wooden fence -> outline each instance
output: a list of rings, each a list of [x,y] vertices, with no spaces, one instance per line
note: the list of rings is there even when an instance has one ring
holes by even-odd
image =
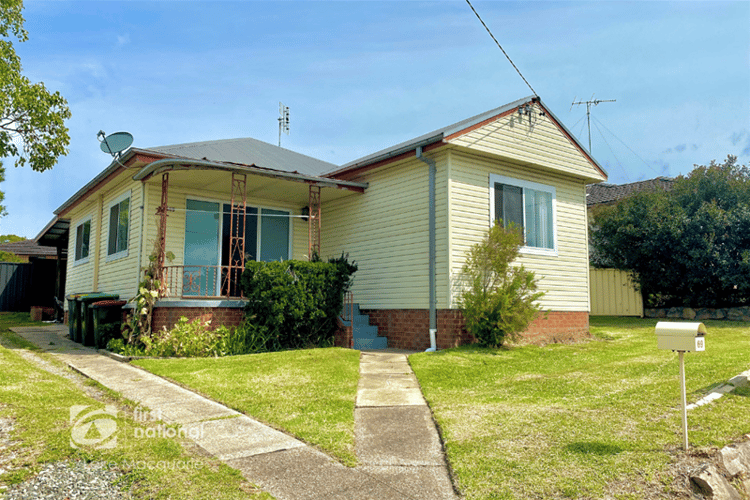
[[[590,289],[591,315],[616,316],[634,316],[643,317],[644,311],[642,297],[635,287],[627,272],[614,269],[606,269],[590,268]]]

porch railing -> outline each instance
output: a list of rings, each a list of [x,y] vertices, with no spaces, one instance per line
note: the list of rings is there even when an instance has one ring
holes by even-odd
[[[220,297],[229,298],[243,298],[240,280],[243,268],[226,266],[209,266],[187,265],[185,266],[163,266],[162,281],[162,293],[163,297],[184,298],[216,298]]]
[[[347,291],[344,295],[343,300],[343,308],[341,315],[341,319],[344,321],[353,321],[353,305],[354,303],[353,298],[353,294],[351,291]]]

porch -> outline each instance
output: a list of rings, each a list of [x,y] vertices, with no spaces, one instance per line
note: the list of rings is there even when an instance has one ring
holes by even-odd
[[[155,219],[146,218],[141,251],[148,256],[147,241],[154,241],[153,254],[158,278],[161,284],[161,302],[215,299],[242,299],[241,276],[248,260],[266,261],[309,258],[320,251],[322,216],[322,205],[326,201],[363,193],[368,184],[326,178],[249,166],[180,158],[155,161],[143,168],[133,179],[142,181],[147,212],[157,215]]]

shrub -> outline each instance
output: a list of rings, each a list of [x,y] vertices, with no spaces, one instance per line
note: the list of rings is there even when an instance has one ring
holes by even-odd
[[[108,341],[106,349],[112,352],[125,356],[144,356],[146,355],[143,349],[135,345],[131,344],[126,344],[124,339],[120,338],[115,338]]]
[[[342,254],[341,258],[331,259],[327,262],[307,262],[294,260],[275,262],[248,262],[242,277],[242,287],[248,302],[246,309],[246,322],[251,331],[254,347],[259,349],[274,350],[293,348],[322,347],[332,345],[337,326],[337,318],[342,310],[344,293],[351,284],[351,276],[357,269],[356,264],[348,262],[348,256]]]
[[[472,247],[467,254],[466,262],[462,270],[462,279],[463,289],[459,292],[458,304],[465,320],[467,329],[481,345],[489,347],[498,347],[508,339],[515,340],[518,333],[522,332],[534,318],[540,309],[534,302],[545,294],[538,291],[534,273],[526,270],[522,265],[515,266],[511,265],[518,255],[518,250],[523,241],[520,231],[512,225],[506,230],[501,223],[496,223],[481,242]]]
[[[170,330],[164,329],[160,332],[154,332],[151,337],[142,337],[141,339],[145,346],[145,355],[160,357],[199,357],[220,356],[229,354],[222,349],[227,345],[225,339],[231,335],[230,330],[222,325],[214,330],[209,330],[210,321],[189,320],[182,316],[176,325]]]
[[[170,330],[164,329],[160,332],[154,332],[151,337],[141,337],[142,345],[132,344],[127,344],[123,338],[112,339],[107,344],[107,349],[118,354],[129,356],[177,357],[204,357],[238,355],[265,351],[268,339],[262,335],[258,328],[251,324],[245,323],[232,329],[221,326],[213,331],[209,329],[210,321],[189,320],[182,316],[177,324]]]

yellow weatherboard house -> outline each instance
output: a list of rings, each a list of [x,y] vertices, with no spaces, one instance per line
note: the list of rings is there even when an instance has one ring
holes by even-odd
[[[546,313],[537,318],[523,335],[528,342],[549,342],[576,339],[588,333],[589,277],[585,185],[607,180],[606,173],[538,97],[528,97],[343,165],[338,166],[253,139],[234,139],[142,149],[130,148],[54,212],[56,217],[36,238],[42,245],[68,245],[66,294],[93,291],[115,293],[126,299],[135,296],[143,267],[155,258],[165,287],[153,313],[154,328],[171,327],[181,317],[212,317],[215,322],[238,323],[244,307],[238,280],[246,260],[306,259],[315,251],[325,258],[347,252],[360,268],[354,276],[353,297],[355,316],[353,336],[339,341],[355,348],[395,347],[411,349],[444,348],[468,341],[456,303],[456,281],[468,249],[481,240],[496,218],[523,226],[525,239],[518,261],[536,274],[544,296],[539,303]]]

